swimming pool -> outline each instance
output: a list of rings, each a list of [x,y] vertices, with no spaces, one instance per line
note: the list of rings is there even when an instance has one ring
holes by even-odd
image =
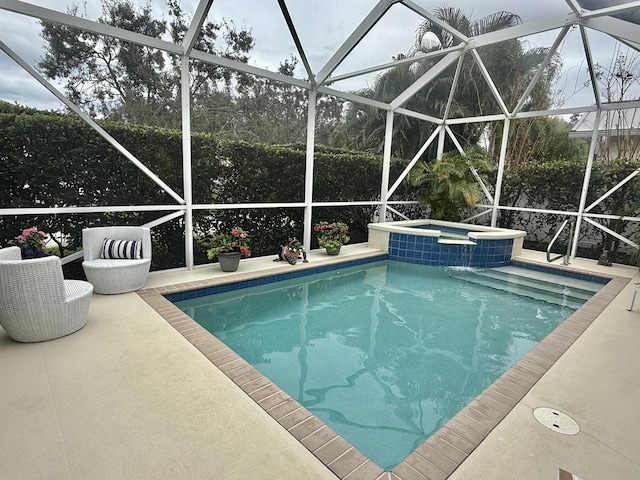
[[[555,308],[550,302],[501,291],[492,286],[477,286],[468,276],[474,272],[404,264],[384,261],[216,295],[213,304],[207,296],[176,302],[178,306],[382,467],[390,469],[404,458],[575,310],[585,299],[562,297]],[[531,312],[531,319],[520,316],[523,311]],[[365,313],[356,322],[354,312]]]

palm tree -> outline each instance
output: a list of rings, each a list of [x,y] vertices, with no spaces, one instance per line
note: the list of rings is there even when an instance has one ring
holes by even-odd
[[[482,196],[479,186],[471,171],[471,167],[482,170],[486,170],[487,166],[478,150],[474,150],[467,155],[463,155],[456,152],[446,152],[440,160],[433,160],[429,162],[419,162],[412,170],[408,178],[409,185],[416,186],[421,204],[429,204],[431,208],[430,217],[434,219],[454,221],[459,221],[462,217],[462,212],[475,206]]]
[[[511,12],[503,11],[494,13],[475,21],[471,21],[467,15],[460,9],[451,7],[441,7],[434,10],[434,16],[439,20],[446,23],[462,34],[467,37],[472,37],[514,26],[520,24],[521,20],[519,16]],[[428,32],[433,33],[438,39],[440,44],[440,48],[447,48],[453,46],[457,43],[456,38],[448,31],[444,29],[437,23],[427,19],[421,23],[416,32],[416,41],[414,47],[414,51],[419,51],[423,50],[423,39]]]
[[[513,109],[548,53],[548,49],[537,47],[525,50],[523,42],[516,39],[512,39],[503,42],[486,46],[478,49],[478,53],[508,109]],[[451,108],[450,116],[458,117],[486,115],[499,112],[498,104],[484,79],[476,62],[467,55],[464,60],[465,64],[461,70],[461,75]],[[471,37],[520,24],[520,18],[511,12],[500,11],[472,23],[460,9],[442,8],[436,11],[435,16],[466,36]],[[542,110],[550,108],[552,101],[552,86],[561,68],[561,58],[556,55],[551,60],[524,104],[522,110]],[[509,142],[512,149],[526,147],[529,153],[527,159],[537,156],[545,148],[535,151],[529,147],[538,143],[539,131],[534,128],[539,119],[521,119],[513,122]],[[449,47],[456,44],[456,38],[437,23],[427,20],[420,25],[416,35],[416,47],[413,52],[424,51],[417,47],[424,45],[423,38],[427,35],[435,36],[442,47]],[[488,125],[477,123],[456,127],[456,133],[465,140],[475,143]],[[495,145],[499,144],[502,131],[502,124],[491,124],[489,133],[490,143],[490,151],[495,151]],[[451,68],[440,80],[443,85],[450,86],[454,83]],[[525,157],[512,158],[515,163]]]
[[[526,50],[520,40],[515,39],[477,49],[479,54],[491,75],[494,83],[508,106],[514,106],[546,54],[547,50],[542,48]],[[455,117],[475,116],[498,112],[498,104],[474,59],[466,54],[449,115]],[[389,102],[428,71],[437,61],[432,59],[421,59],[417,57],[414,63],[400,65],[378,76],[373,86],[357,93],[374,99]],[[379,152],[383,146],[385,114],[374,108],[352,105],[347,113],[347,123],[350,130],[359,133],[352,136],[350,147]],[[472,22],[460,9],[445,7],[435,10],[434,16],[451,26],[465,36],[470,37],[514,26],[521,22],[517,14],[501,11]],[[452,90],[456,68],[452,66],[408,101],[405,107],[437,117],[442,117]],[[402,116],[394,123],[393,154],[405,158],[411,158],[433,131],[435,125],[413,118]],[[432,20],[426,20],[417,28],[415,44],[409,51],[408,56],[415,56],[420,53],[450,47],[457,43],[456,37]],[[482,124],[457,125],[454,129],[464,147],[475,145],[486,126]],[[539,106],[550,99],[550,82],[540,82],[529,98]],[[437,41],[425,41],[429,37],[436,36]],[[426,155],[434,157],[436,152],[427,151]],[[401,54],[396,58],[406,58]]]

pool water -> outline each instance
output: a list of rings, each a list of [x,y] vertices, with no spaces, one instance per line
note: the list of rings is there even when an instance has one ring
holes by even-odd
[[[560,292],[558,301],[544,301],[459,278],[460,270],[388,261],[381,261],[269,284],[176,302],[176,305],[381,467],[389,471],[415,449],[571,314],[583,300],[564,301]]]

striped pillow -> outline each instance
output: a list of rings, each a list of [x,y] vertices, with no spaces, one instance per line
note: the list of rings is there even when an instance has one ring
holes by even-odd
[[[104,238],[101,254],[101,259],[141,259],[142,239],[134,240],[117,240]]]

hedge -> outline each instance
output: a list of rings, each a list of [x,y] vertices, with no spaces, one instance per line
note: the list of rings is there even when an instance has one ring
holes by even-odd
[[[138,205],[175,205],[176,201],[90,127],[75,116],[41,111],[0,103],[0,162],[3,173],[0,183],[0,201],[3,208]],[[303,145],[270,146],[220,140],[206,134],[193,133],[192,138],[192,183],[194,204],[285,203],[304,202],[305,149]],[[319,147],[315,153],[314,201],[375,201],[379,199],[383,160],[378,156]],[[194,213],[194,233],[198,235],[238,225],[251,233],[254,256],[275,254],[279,245],[292,236],[302,237],[303,208],[276,209],[199,210]],[[181,132],[105,121],[100,121],[100,125],[179,195],[183,194]],[[170,213],[170,211],[77,214],[1,217],[0,222],[0,240],[4,245],[24,227],[35,225],[48,232],[60,232],[66,238],[62,256],[81,248],[81,229],[92,225],[143,224]],[[184,266],[184,222],[180,219],[154,228],[153,270]],[[353,242],[367,240],[367,226],[375,209],[367,207],[331,208],[315,208],[313,221],[326,220],[344,221],[351,226]],[[393,159],[391,166],[392,182],[406,166],[406,161]],[[203,250],[196,244],[196,263],[206,261]],[[403,185],[398,198],[411,199],[411,192]]]
[[[138,205],[175,205],[176,201],[85,123],[73,115],[45,112],[0,102],[0,201],[3,208]],[[192,170],[193,200],[195,204],[281,203],[303,202],[306,146],[301,144],[274,146],[220,140],[206,134],[193,133],[192,138]],[[532,206],[543,209],[577,211],[586,163],[581,161],[527,162],[505,173],[501,205]],[[376,155],[317,146],[314,153],[313,201],[378,201],[383,159]],[[195,210],[193,234],[202,235],[210,231],[225,230],[237,225],[252,233],[252,252],[257,256],[275,254],[279,245],[294,236],[302,238],[303,208]],[[178,194],[183,195],[181,132],[105,121],[99,124]],[[48,232],[60,232],[66,238],[62,256],[81,248],[81,229],[91,225],[142,224],[167,215],[168,211],[19,216],[0,218],[0,244],[15,237],[22,228],[36,225]],[[154,228],[153,270],[184,266],[184,224],[181,218]],[[530,247],[543,249],[564,218],[559,215],[502,211],[499,218],[500,226],[527,230]],[[372,207],[314,207],[313,220],[341,221],[350,225],[351,243],[367,241],[367,224],[371,222],[376,209]],[[587,204],[591,203],[639,167],[640,162],[622,159],[610,162],[594,162]],[[614,215],[631,214],[640,197],[640,182],[637,177],[592,211]],[[617,250],[617,244],[600,231],[586,224],[581,238],[593,244],[609,246]],[[392,158],[390,180],[392,185],[408,162]],[[630,227],[615,221],[605,221],[609,228],[632,235],[637,234],[637,226]],[[393,197],[398,200],[413,200],[416,196],[404,182]],[[196,242],[195,251],[196,263],[207,263],[203,249]],[[409,216],[422,216],[423,208],[403,207]]]

